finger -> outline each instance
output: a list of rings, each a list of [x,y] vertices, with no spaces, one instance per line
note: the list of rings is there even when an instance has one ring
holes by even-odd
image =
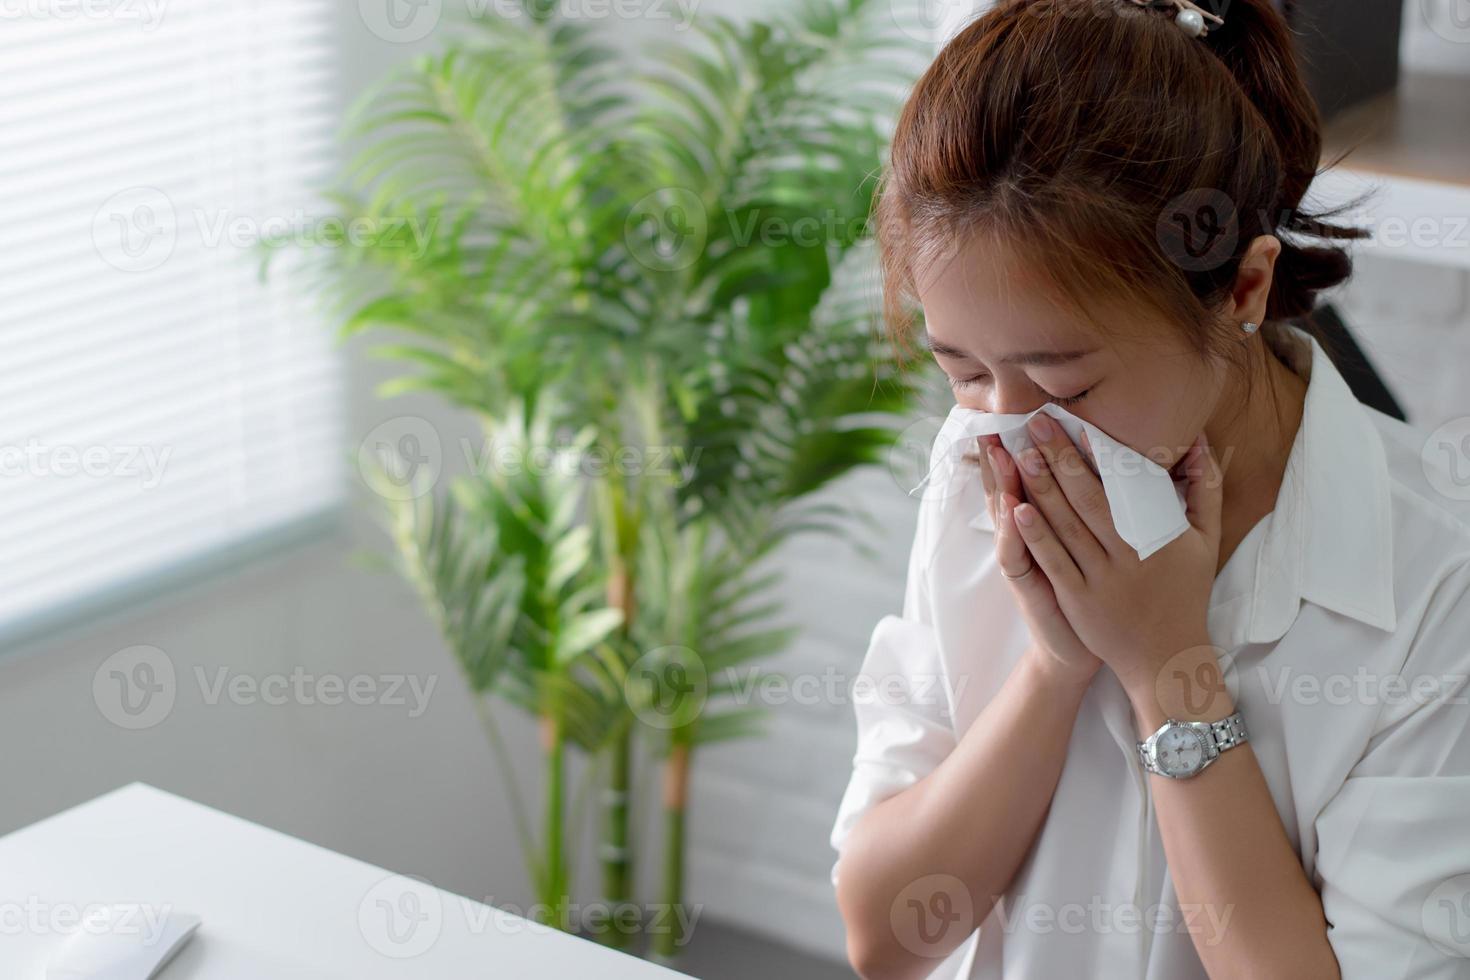
[[[1187,480],[1186,500],[1188,517],[1192,525],[1206,535],[1209,539],[1218,543],[1221,532],[1221,517],[1223,502],[1223,472],[1210,447],[1206,435],[1202,432],[1192,447],[1185,469]]]
[[[987,443],[987,436],[977,437],[978,465],[986,498],[986,504],[990,514],[992,526],[997,526],[997,484]]]
[[[1044,455],[1033,447],[1020,454],[1019,460],[1023,483],[1029,500],[1038,508],[1050,527],[1081,569],[1094,568],[1109,556],[1083,520],[1077,515],[1051,472]]]
[[[1026,503],[1016,507],[1013,512],[1014,521],[1033,558],[1053,585],[1059,588],[1077,588],[1083,584],[1082,572],[1062,542],[1057,536],[1041,511],[1034,504]]]
[[[1032,419],[1029,428],[1066,500],[1091,532],[1095,540],[1111,553],[1120,554],[1128,550],[1128,546],[1117,533],[1102,483],[1063,429],[1044,413]]]
[[[1019,471],[1013,459],[997,440],[996,444],[991,446],[988,453],[992,470],[996,477],[998,490],[1003,493],[1009,493],[1019,500],[1022,496],[1024,489]]]
[[[1081,431],[1080,442],[1080,448],[1089,466],[1095,474],[1099,472],[1095,453],[1091,445],[1090,438],[1085,428]]]
[[[1002,493],[997,500],[997,526],[996,557],[1001,570],[1012,582],[1018,582],[1036,566],[1015,524],[1014,511],[1020,502],[1014,494]]]

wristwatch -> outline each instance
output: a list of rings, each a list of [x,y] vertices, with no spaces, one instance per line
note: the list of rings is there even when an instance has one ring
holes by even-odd
[[[1183,722],[1170,719],[1145,740],[1137,744],[1140,761],[1147,772],[1175,779],[1192,778],[1219,758],[1221,753],[1249,740],[1241,713],[1237,712],[1223,720],[1214,722]]]

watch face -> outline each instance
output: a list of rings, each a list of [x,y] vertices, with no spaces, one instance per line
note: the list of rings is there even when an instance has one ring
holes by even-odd
[[[1167,776],[1190,776],[1201,769],[1206,757],[1206,748],[1203,736],[1192,728],[1177,725],[1167,728],[1156,741],[1155,756],[1158,768]]]

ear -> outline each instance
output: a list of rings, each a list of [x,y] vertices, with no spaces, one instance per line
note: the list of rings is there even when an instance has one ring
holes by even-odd
[[[1242,259],[1227,308],[1227,316],[1234,321],[1262,324],[1266,317],[1267,303],[1275,273],[1275,264],[1282,251],[1282,244],[1276,236],[1266,235],[1254,238]]]

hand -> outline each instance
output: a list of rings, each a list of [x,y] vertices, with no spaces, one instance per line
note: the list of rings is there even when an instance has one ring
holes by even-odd
[[[1079,639],[1059,607],[1056,595],[1044,572],[1032,559],[1014,520],[1014,513],[1023,491],[1020,475],[1013,461],[994,435],[980,438],[981,457],[980,466],[993,525],[997,528],[996,549],[999,567],[1006,576],[1036,645],[1028,653],[1041,657],[1043,667],[1053,672],[1064,682],[1086,686],[1103,664]]]
[[[1102,484],[1063,430],[1044,413],[1033,418],[1031,433],[1039,449],[1026,450],[1018,460],[1028,502],[1014,507],[1013,520],[1031,556],[1046,575],[1063,614],[1081,642],[1112,669],[1136,705],[1153,701],[1160,669],[1178,653],[1208,646],[1207,613],[1219,555],[1222,494],[1219,468],[1202,433],[1185,458],[1189,531],[1144,561],[1116,532]]]

